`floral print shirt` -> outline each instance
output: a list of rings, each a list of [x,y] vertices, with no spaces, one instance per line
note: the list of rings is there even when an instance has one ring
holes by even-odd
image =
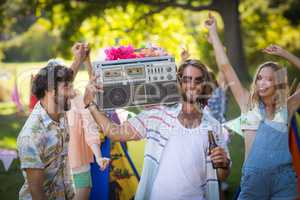
[[[71,199],[74,197],[74,193],[67,156],[68,149],[69,134],[65,116],[61,118],[59,123],[51,119],[45,110],[41,105],[39,101],[32,112],[22,129],[18,137],[17,142],[18,153],[21,163],[21,167],[25,182],[19,193],[19,200],[25,200],[32,199],[26,175],[25,170],[29,168],[34,169],[43,169],[45,174],[44,187],[44,191],[47,199],[54,199],[58,200],[67,199]]]

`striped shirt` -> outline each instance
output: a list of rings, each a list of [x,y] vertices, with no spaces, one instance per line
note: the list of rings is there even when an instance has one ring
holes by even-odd
[[[147,142],[145,146],[144,165],[141,178],[135,198],[137,200],[148,200],[152,191],[154,181],[156,177],[163,153],[165,147],[169,140],[171,134],[175,132],[174,125],[178,115],[182,107],[181,103],[176,105],[171,107],[163,106],[153,107],[150,109],[142,112],[135,117],[128,120],[132,127],[136,129],[139,133],[141,138],[146,138]],[[206,184],[205,188],[206,192],[205,198],[211,200],[218,200],[219,196],[218,185],[216,170],[213,169],[211,163],[209,156],[207,156],[206,159]],[[228,150],[222,134],[220,123],[210,115],[209,109],[205,108],[203,112],[203,116],[201,126],[209,130],[213,130],[216,140],[216,142],[228,152]]]

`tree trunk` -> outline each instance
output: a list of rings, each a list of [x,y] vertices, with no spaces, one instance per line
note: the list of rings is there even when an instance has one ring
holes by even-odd
[[[224,24],[224,43],[227,50],[227,53],[231,63],[239,77],[241,81],[249,81],[249,76],[245,61],[244,51],[240,27],[239,13],[238,8],[239,4],[239,0],[216,0],[215,3],[216,9],[222,17]]]

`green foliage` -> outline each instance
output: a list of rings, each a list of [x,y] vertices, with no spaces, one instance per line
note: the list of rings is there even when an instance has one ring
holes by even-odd
[[[289,7],[285,4],[284,8],[281,4],[272,3],[264,0],[256,0],[256,3],[254,4],[250,1],[245,1],[241,3],[240,8],[242,27],[244,42],[244,47],[246,50],[246,55],[249,63],[257,64],[266,59],[266,55],[262,54],[261,50],[270,44],[277,44],[293,52],[300,48],[300,25],[293,25],[291,21],[284,17],[283,14]]]
[[[34,5],[30,0],[22,1],[31,4],[34,8],[24,5],[11,5],[6,2],[3,17],[0,22],[6,25],[4,31],[5,38],[12,38],[8,41],[0,44],[0,59],[1,57],[1,48],[5,53],[5,61],[20,60],[40,60],[55,56],[61,56],[70,59],[70,48],[75,41],[85,41],[91,44],[94,54],[99,54],[95,49],[116,45],[124,45],[131,44],[137,47],[145,46],[145,42],[151,42],[165,48],[178,59],[182,47],[188,47],[193,58],[198,58],[216,70],[211,44],[206,43],[205,32],[203,28],[203,22],[208,13],[187,11],[192,7],[209,5],[213,0],[193,1],[178,0],[170,2],[166,1],[126,1],[108,0],[86,2],[82,1],[53,1],[47,0],[37,1]],[[249,70],[252,74],[256,65],[268,59],[275,59],[262,53],[261,49],[272,43],[276,43],[293,52],[300,51],[300,26],[297,19],[299,6],[299,1],[295,0],[284,1],[280,0],[257,0],[254,5],[252,0],[240,1],[239,7],[244,45]],[[32,20],[41,19],[49,24],[41,31],[36,24],[40,24],[38,20],[33,26],[29,26]],[[30,13],[24,25],[20,24],[20,16],[25,13]],[[179,9],[180,5],[186,5],[185,9]],[[19,34],[29,27],[28,31],[21,35]],[[218,16],[218,25],[222,21]],[[22,0],[12,0],[17,3]],[[4,7],[0,3],[0,10]],[[94,59],[99,59],[98,55]]]
[[[32,20],[27,19],[27,23],[19,24],[19,16],[25,13],[31,13],[33,16],[42,18],[49,21],[51,30],[51,34],[57,35],[60,39],[58,46],[52,49],[56,56],[62,56],[66,58],[70,58],[70,51],[69,50],[73,43],[79,40],[90,42],[94,48],[98,48],[115,45],[117,40],[120,40],[120,44],[127,44],[131,43],[135,46],[143,46],[146,41],[151,41],[165,47],[169,51],[179,57],[180,46],[189,46],[192,53],[193,57],[199,57],[210,65],[214,66],[211,57],[210,45],[205,40],[202,30],[203,15],[207,12],[193,12],[181,9],[173,8],[184,4],[194,7],[208,5],[212,2],[211,0],[195,1],[175,0],[167,5],[166,1],[159,1],[162,3],[157,5],[158,1],[109,1],[104,0],[100,1],[91,1],[87,2],[81,1],[47,1],[49,0],[38,1],[34,4],[29,0],[13,0],[16,4],[9,4],[8,1],[0,7],[5,10],[3,15],[8,28],[5,29],[6,34],[12,29],[10,36],[14,36],[26,29]],[[293,51],[300,49],[299,31],[299,27],[297,26],[296,11],[300,7],[298,1],[294,0],[284,1],[280,0],[272,1],[258,0],[253,3],[253,0],[245,0],[240,3],[240,10],[243,35],[247,58],[247,62],[251,65],[255,65],[265,58],[260,53],[260,49],[271,43],[277,43]],[[14,44],[14,51],[20,51],[18,48],[22,46]],[[19,2],[25,2],[34,6],[33,8]],[[150,11],[154,15],[147,15]],[[47,54],[48,58],[52,55]],[[16,17],[12,16],[14,13]]]
[[[19,160],[14,160],[9,170],[7,171],[5,171],[4,165],[0,163],[0,180],[1,184],[0,189],[0,193],[1,199],[6,200],[11,200],[18,199],[19,190],[24,182],[24,179],[21,172]]]
[[[268,55],[262,52],[262,49],[271,44],[277,44],[299,56],[300,44],[300,25],[297,25],[284,16],[284,13],[286,13],[291,9],[291,5],[295,4],[295,1],[286,1],[282,2],[273,0],[274,1],[256,0],[255,4],[250,1],[243,1],[240,5],[241,20],[245,51],[248,65],[250,70],[250,74],[254,74],[256,67],[263,62],[270,60],[278,62],[284,66],[288,66],[289,81],[291,82],[294,78],[300,78],[300,75],[295,68],[290,66],[288,62],[275,56]]]
[[[155,45],[161,46],[167,49],[167,51],[179,58],[180,48],[181,44],[190,44],[194,42],[193,39],[186,30],[183,20],[184,15],[177,10],[171,10],[167,9],[159,14],[155,14],[145,20],[139,18],[150,8],[146,7],[137,6],[130,4],[124,8],[120,7],[106,10],[102,18],[93,17],[85,21],[79,31],[81,36],[89,42],[95,47],[106,47],[116,45],[116,39],[120,45],[124,45],[131,44],[137,47],[145,46],[145,42],[151,42]]]
[[[12,39],[2,43],[1,46],[4,51],[4,62],[38,61],[42,61],[47,60],[51,57],[55,57],[57,53],[55,53],[59,43],[58,37],[53,34],[53,33],[49,31],[49,25],[47,21],[40,19],[34,25],[30,27],[28,31],[23,34]]]

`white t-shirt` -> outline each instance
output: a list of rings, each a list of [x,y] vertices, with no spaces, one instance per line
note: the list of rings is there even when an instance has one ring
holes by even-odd
[[[163,153],[157,175],[153,185],[151,196],[150,200],[204,200],[205,187],[206,181],[206,154],[208,147],[208,139],[207,130],[202,126],[202,122],[197,128],[191,129],[185,128],[177,118],[174,128],[177,131],[173,131]]]

